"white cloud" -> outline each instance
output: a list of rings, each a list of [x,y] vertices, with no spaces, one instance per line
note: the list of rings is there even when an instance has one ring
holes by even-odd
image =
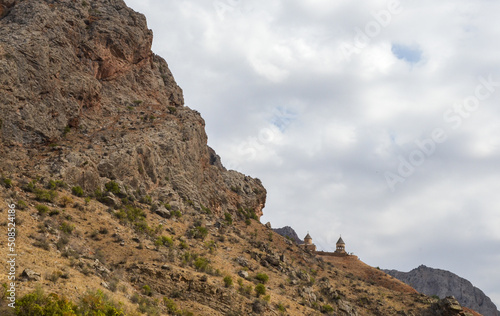
[[[127,0],[128,4],[145,14],[155,35],[153,50],[166,59],[176,79],[183,89],[187,105],[200,111],[206,121],[210,144],[221,155],[223,162],[253,176],[261,178],[269,193],[263,221],[271,221],[274,227],[288,225],[295,228],[301,238],[308,230],[321,248],[331,250],[341,232],[348,248],[370,265],[409,271],[421,264],[449,270],[467,278],[500,305],[499,283],[500,247],[497,182],[499,176],[500,124],[500,85],[499,42],[495,40],[500,30],[497,15],[500,3],[489,1],[401,1],[399,11],[347,61],[341,49],[345,43],[355,43],[358,30],[364,31],[377,20],[374,14],[388,9],[388,1],[366,1],[362,2],[314,0],[309,1],[189,0],[180,1],[142,0]],[[407,159],[412,152],[419,149],[416,141],[428,140],[435,128],[442,128],[447,137],[420,166],[391,192],[384,177],[385,171],[398,172],[399,157]],[[481,102],[476,111],[461,112],[459,127],[443,118],[444,113],[474,94],[480,77],[493,80],[494,93]],[[412,63],[403,58],[414,51],[419,51]],[[408,49],[394,53],[394,44]]]

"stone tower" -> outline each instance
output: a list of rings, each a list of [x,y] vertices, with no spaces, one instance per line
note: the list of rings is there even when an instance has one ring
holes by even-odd
[[[336,249],[335,253],[340,254],[347,254],[345,250],[345,243],[342,238],[341,235],[340,237],[336,244]]]
[[[314,244],[312,242],[312,238],[309,234],[308,232],[304,239],[304,244],[306,245],[310,245]]]
[[[305,250],[312,251],[316,251],[316,246],[313,244],[311,236],[310,236],[308,232],[307,234],[304,238],[304,242],[303,246]]]

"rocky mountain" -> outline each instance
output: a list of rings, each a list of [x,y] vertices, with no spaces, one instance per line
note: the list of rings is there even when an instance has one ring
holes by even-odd
[[[153,33],[147,27],[145,17],[127,7],[123,1],[1,1],[2,15],[0,22],[0,137],[2,144],[2,169],[4,173],[24,175],[22,181],[29,181],[36,176],[61,179],[72,186],[80,186],[87,195],[103,189],[106,182],[112,180],[119,183],[122,193],[140,199],[148,196],[174,204],[182,204],[188,201],[197,208],[205,207],[220,215],[240,208],[252,210],[259,217],[265,204],[266,191],[260,181],[224,168],[215,152],[207,146],[207,136],[204,129],[205,124],[199,113],[184,106],[182,91],[175,81],[165,60],[151,52]]]
[[[413,287],[418,291],[427,295],[435,295],[443,298],[449,296],[453,296],[463,305],[479,312],[485,316],[500,316],[500,313],[489,297],[488,297],[479,289],[473,286],[471,282],[448,271],[426,267],[424,264],[409,272],[401,272],[394,270],[383,270],[388,274],[400,280]]]
[[[417,293],[413,288],[362,262],[355,257],[318,256],[276,233],[259,221],[267,196],[261,181],[224,168],[217,154],[208,145],[201,114],[185,106],[181,89],[176,83],[165,60],[151,52],[152,35],[144,16],[132,10],[121,0],[0,0],[0,229],[0,257],[15,257],[15,264],[1,268],[0,315],[327,315],[479,315],[450,298],[439,300]]]
[[[297,234],[293,228],[289,226],[284,226],[286,227],[272,229],[274,230],[273,231],[280,235],[284,237],[286,237],[292,240],[297,244],[302,244],[303,242],[304,241],[300,239]]]

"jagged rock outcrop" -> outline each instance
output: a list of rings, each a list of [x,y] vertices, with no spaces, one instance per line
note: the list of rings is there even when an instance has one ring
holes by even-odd
[[[442,298],[452,296],[456,298],[461,305],[472,309],[486,316],[499,316],[500,313],[489,297],[488,297],[479,289],[473,286],[471,282],[448,271],[430,268],[423,265],[409,272],[401,272],[394,270],[383,270],[388,274],[404,282],[413,287],[418,291],[427,295],[436,295]]]
[[[118,182],[124,196],[139,198],[149,195],[163,202],[183,203],[199,209],[210,208],[214,213],[235,212],[239,208],[252,210],[260,217],[265,204],[266,192],[260,181],[224,168],[215,152],[208,147],[204,121],[199,113],[185,106],[181,89],[176,83],[165,60],[151,52],[153,36],[144,16],[127,7],[123,0],[74,1],[70,0],[34,0],[28,1],[0,0],[0,124],[1,156],[0,171],[5,175],[25,174],[20,183],[36,177],[59,178],[73,186],[79,185],[89,195],[111,180]]]
[[[303,242],[298,236],[297,234],[292,227],[288,226],[285,226],[285,227],[273,229],[273,231],[277,233],[282,236],[287,237],[294,241],[298,244],[302,244]]]

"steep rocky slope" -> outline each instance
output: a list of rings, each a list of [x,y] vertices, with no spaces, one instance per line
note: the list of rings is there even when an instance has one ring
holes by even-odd
[[[436,295],[442,298],[448,296],[454,296],[462,305],[475,310],[481,313],[485,316],[499,316],[500,313],[489,297],[488,297],[479,289],[473,286],[471,282],[448,271],[430,268],[423,265],[409,272],[401,272],[394,270],[384,270],[390,275],[410,285],[420,292],[429,295]]]
[[[87,315],[99,312],[108,315],[428,315],[475,315],[451,299],[437,300],[418,293],[401,282],[353,258],[319,258],[258,222],[265,204],[266,192],[260,181],[224,168],[215,152],[209,148],[201,116],[183,104],[182,94],[164,60],[151,52],[152,32],[148,30],[144,16],[128,8],[122,0],[0,0],[0,226],[4,237],[15,228],[15,245],[11,247],[7,238],[0,238],[0,257],[16,254],[15,277],[16,310],[6,306],[13,292],[5,269],[0,274],[0,281],[6,290],[0,292],[0,315]]]
[[[26,182],[37,176],[49,176],[61,179],[71,185],[81,186],[86,194],[91,194],[112,179],[120,184],[122,192],[138,199],[149,196],[177,204],[188,201],[198,207],[207,207],[216,213],[235,212],[238,208],[251,209],[260,217],[267,193],[259,181],[235,172],[225,170],[215,152],[207,146],[204,122],[199,113],[184,106],[182,91],[176,83],[165,61],[151,52],[152,31],[148,29],[144,16],[128,8],[123,1],[2,1],[3,13],[0,22],[0,126],[2,169],[3,174],[23,174]]]

